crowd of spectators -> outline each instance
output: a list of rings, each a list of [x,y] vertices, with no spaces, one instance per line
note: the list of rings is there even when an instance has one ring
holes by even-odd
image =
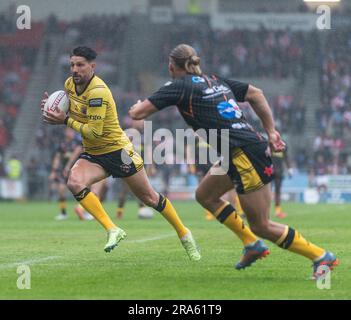
[[[304,60],[303,51],[307,35],[301,32],[281,31],[273,31],[262,29],[257,31],[239,30],[224,31],[211,29],[209,25],[200,24],[191,28],[187,26],[173,26],[164,42],[162,54],[159,58],[162,62],[173,47],[180,43],[189,43],[193,45],[201,57],[203,57],[202,64],[207,73],[216,73],[224,77],[230,76],[241,77],[267,77],[279,79],[283,78],[292,77],[298,78],[303,71]]]
[[[279,96],[268,97],[268,101],[272,111],[275,121],[276,127],[282,134],[287,135],[289,134],[298,135],[302,134],[305,128],[305,119],[306,107],[302,100],[298,100],[297,98],[292,95],[277,95]],[[246,118],[258,131],[263,131],[261,123],[251,107],[250,107],[248,103],[241,103],[241,108],[242,108]]]
[[[98,58],[97,71],[105,80],[111,84],[118,84],[120,81],[120,69],[123,62],[122,57],[123,48],[125,41],[126,31],[128,27],[128,17],[111,14],[112,15],[88,15],[76,21],[71,22],[64,25],[66,36],[70,38],[69,42],[70,47],[64,49],[59,62],[62,68],[62,77],[64,81],[69,73],[68,57],[72,47],[80,45],[91,46],[98,54]]]
[[[351,58],[349,53],[351,48],[351,37],[348,29],[337,31],[337,33],[331,31],[326,37],[325,42],[326,44],[322,54],[320,67],[321,97],[321,104],[316,113],[316,120],[318,128],[318,134],[315,139],[314,146],[314,163],[319,167],[314,170],[317,175],[323,172],[330,174],[351,174],[351,157],[350,153],[351,131]]]
[[[12,139],[12,130],[20,107],[24,97],[35,59],[36,52],[36,48],[28,46],[19,47],[16,42],[16,34],[13,34],[13,41],[11,41],[11,34],[7,34],[6,39],[0,38],[0,112],[1,116],[0,121],[0,155],[3,155],[5,148],[8,147]]]
[[[288,31],[271,31],[263,29],[259,31],[226,31],[212,30],[209,24],[200,24],[192,28],[179,26],[172,26],[163,42],[163,51],[156,59],[165,63],[169,52],[177,43],[186,42],[192,44],[201,56],[204,71],[226,77],[244,78],[249,77],[265,77],[277,80],[289,77],[298,79],[304,70],[304,49],[309,34]],[[347,153],[347,136],[351,136],[351,59],[348,53],[351,48],[351,39],[347,31],[337,35],[333,34],[328,37],[321,64],[321,106],[316,115],[319,132],[313,147],[314,153],[312,158],[308,159],[306,147],[302,146],[295,158],[296,167],[306,168],[310,167],[316,173],[346,174],[351,172],[351,158]],[[125,129],[132,126],[126,110],[141,97],[138,93],[121,92],[116,86],[119,82],[119,67],[122,63],[121,49],[125,43],[128,18],[124,16],[106,15],[92,15],[64,25],[64,30],[74,43],[93,46],[99,54],[99,60],[97,72],[110,86],[116,99],[121,127]],[[0,110],[1,114],[0,125],[0,156],[3,149],[7,147],[11,138],[11,129],[25,91],[25,86],[29,77],[35,51],[30,48],[18,50],[2,46],[0,42]],[[268,99],[278,126],[283,135],[304,133],[306,106],[300,98],[292,95],[284,94]],[[44,179],[51,168],[51,160],[57,144],[61,137],[62,130],[42,125],[36,135],[35,150],[40,150],[40,158],[33,155],[26,169],[36,179]],[[176,128],[186,128],[185,124],[176,109],[170,109],[169,112],[158,113],[152,117],[154,130],[163,127],[175,132]],[[250,123],[260,130],[259,122],[251,109],[243,105],[244,112]],[[69,73],[67,59],[67,53],[71,48],[65,48],[60,62],[63,68],[64,79]],[[0,14],[0,22],[4,18]]]
[[[237,75],[241,77],[257,76],[282,78],[292,76],[298,76],[300,61],[302,57],[303,37],[299,33],[283,32],[271,32],[264,30],[259,32],[247,31],[239,31],[223,32],[212,30],[207,22],[186,30],[181,26],[175,26],[167,33],[163,49],[158,59],[165,62],[165,58],[173,46],[181,42],[187,42],[192,44],[201,56],[205,57],[202,61],[203,69],[209,72],[219,72],[221,76]],[[97,73],[109,84],[116,99],[121,126],[125,129],[133,125],[127,114],[128,109],[140,98],[146,98],[135,92],[123,92],[114,89],[118,83],[118,64],[122,63],[120,55],[124,44],[126,31],[129,23],[126,17],[119,17],[112,15],[100,17],[93,15],[65,25],[66,34],[71,37],[73,43],[83,43],[91,46],[98,51],[99,57]],[[305,105],[290,95],[281,95],[270,99],[270,103],[279,126],[284,133],[300,132],[304,124]],[[172,108],[166,113],[157,113],[150,118],[154,131],[160,128],[166,128],[175,133],[176,128],[187,128],[176,109]],[[56,134],[45,135],[45,130],[51,130],[41,126],[36,139],[36,150],[44,150],[50,146],[56,146],[55,141],[48,141],[47,137],[57,137]],[[51,160],[54,150],[50,150],[52,154],[45,157],[46,161],[37,161],[33,158],[30,164],[30,170],[44,174],[45,170],[50,170]],[[63,69],[63,78],[66,78],[69,73],[67,61],[67,53],[70,48],[66,49],[60,60]],[[245,107],[245,113],[250,121],[259,129],[259,122],[250,109]],[[176,172],[180,168],[175,168]]]

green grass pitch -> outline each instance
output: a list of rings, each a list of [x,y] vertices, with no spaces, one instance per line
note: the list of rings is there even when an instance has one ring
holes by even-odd
[[[198,262],[190,262],[175,233],[165,220],[158,214],[151,220],[141,220],[136,217],[137,205],[128,201],[124,218],[117,222],[127,233],[128,237],[111,254],[106,254],[103,250],[106,238],[104,230],[96,221],[79,221],[73,213],[74,202],[69,203],[69,219],[65,221],[53,221],[58,210],[56,203],[2,203],[0,205],[0,299],[168,299],[185,300],[192,299],[221,300],[244,299],[351,299],[351,205],[322,205],[284,204],[284,208],[289,214],[284,222],[299,230],[307,239],[335,253],[340,260],[340,265],[331,275],[331,289],[318,290],[315,282],[309,279],[312,270],[310,261],[304,258],[283,250],[268,242],[271,252],[267,258],[242,271],[237,271],[233,267],[240,257],[242,249],[240,241],[227,229],[215,221],[206,221],[199,205],[194,202],[175,202],[175,206],[183,220],[192,231],[201,249],[203,259]],[[31,288],[27,290],[19,290],[16,285],[18,277],[17,267],[20,263],[29,265],[31,273]],[[115,210],[114,203],[106,203],[105,208],[112,214]]]

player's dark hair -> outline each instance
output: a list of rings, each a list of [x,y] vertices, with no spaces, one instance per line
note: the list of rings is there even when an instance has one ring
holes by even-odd
[[[194,74],[201,77],[202,73],[200,66],[200,59],[197,54],[194,48],[189,45],[185,44],[180,44],[172,50],[169,56],[171,60],[175,63],[175,65],[182,69],[184,69],[187,73],[192,74]]]
[[[74,56],[78,56],[83,57],[88,61],[92,61],[96,59],[97,55],[97,53],[92,49],[88,47],[84,46],[80,46],[73,49],[70,55],[70,57]]]

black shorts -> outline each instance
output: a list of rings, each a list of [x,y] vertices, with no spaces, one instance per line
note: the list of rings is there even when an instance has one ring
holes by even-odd
[[[121,149],[116,151],[104,154],[98,155],[92,155],[85,152],[80,155],[78,159],[84,159],[90,162],[98,164],[110,175],[114,178],[123,178],[128,177],[133,175],[139,171],[143,168],[143,161],[139,154],[133,150]]]
[[[272,161],[270,155],[268,144],[265,142],[262,143],[245,146],[231,150],[231,160],[229,164],[228,176],[231,178],[236,188],[237,193],[243,194],[258,190],[263,186],[271,182],[274,178]]]

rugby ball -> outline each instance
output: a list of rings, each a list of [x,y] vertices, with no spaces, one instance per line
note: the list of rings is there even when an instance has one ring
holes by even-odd
[[[67,112],[69,109],[69,99],[65,91],[61,90],[57,91],[56,91],[49,96],[44,106],[44,110],[47,111],[54,111],[58,109],[63,110],[61,111]]]
[[[149,219],[153,218],[153,210],[151,208],[147,207],[143,207],[138,210],[138,218],[143,219]]]

